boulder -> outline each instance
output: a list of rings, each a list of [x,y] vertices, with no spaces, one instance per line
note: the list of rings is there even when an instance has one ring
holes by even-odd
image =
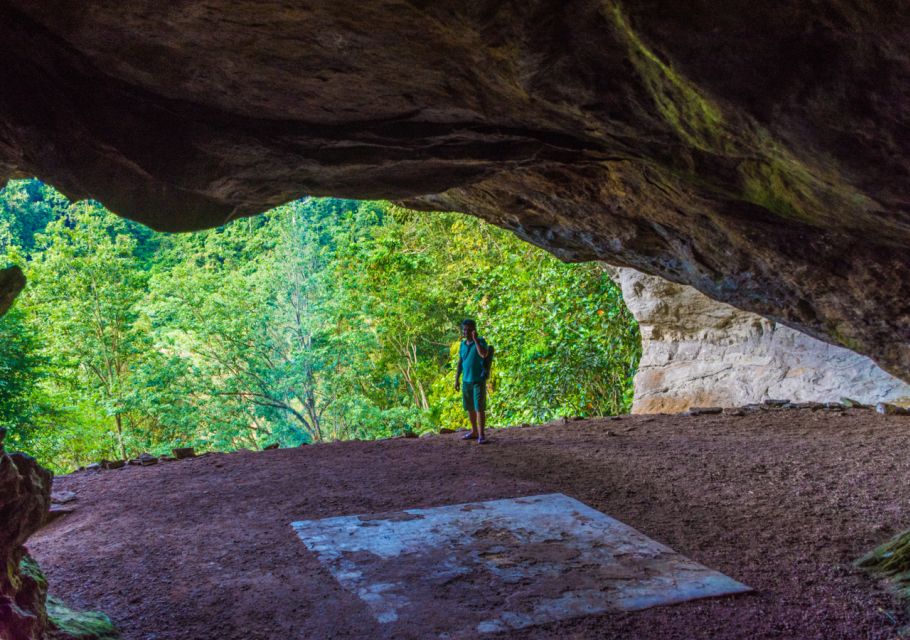
[[[766,403],[783,407],[789,402],[832,402],[841,410],[839,399],[847,395],[858,404],[873,405],[878,402],[910,403],[910,385],[882,370],[870,359],[843,348],[823,342],[761,317],[712,300],[694,289],[626,268],[610,268],[609,272],[622,288],[624,300],[638,322],[642,338],[642,354],[634,384],[633,413],[678,413],[693,405],[731,407]]]
[[[48,624],[45,610],[46,584],[35,563],[28,557],[24,544],[28,537],[42,526],[50,507],[52,474],[37,464],[33,458],[19,453],[7,454],[3,447],[4,430],[0,429],[0,525],[0,638],[7,640],[42,640]]]
[[[25,285],[25,278],[21,269],[17,266],[13,266],[4,269],[0,269],[0,316],[4,315]]]

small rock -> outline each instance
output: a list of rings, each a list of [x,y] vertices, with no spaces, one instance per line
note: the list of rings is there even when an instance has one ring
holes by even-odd
[[[102,464],[103,468],[108,470],[119,469],[124,467],[126,463],[122,460],[115,460],[113,461],[104,461]]]
[[[573,421],[581,421],[585,420],[585,417],[581,416],[575,416],[570,419]]]
[[[141,466],[149,466],[154,465],[158,463],[158,458],[146,452],[140,454],[138,459]]]
[[[141,460],[137,458],[133,459],[131,459],[127,461],[128,466],[129,465],[139,465],[141,464]]]
[[[56,492],[51,494],[51,502],[55,504],[65,504],[74,501],[77,497],[76,493],[71,491],[63,491],[58,493]]]
[[[910,409],[901,407],[887,403],[878,403],[875,407],[876,412],[883,415],[910,415]]]
[[[404,438],[418,438],[418,434],[411,430],[407,430],[403,435]]]
[[[162,455],[157,458],[161,462],[169,462],[178,460],[174,457],[169,455]]]
[[[687,414],[691,416],[706,415],[719,414],[724,410],[720,407],[690,407]]]
[[[724,415],[733,416],[744,416],[747,412],[741,408],[726,408],[722,411]]]
[[[179,460],[195,457],[196,455],[195,451],[193,447],[181,447],[172,449],[172,453],[175,458]]]
[[[617,415],[615,416],[611,416],[610,415],[609,420],[614,421],[618,421],[622,419],[622,416]]]
[[[444,427],[439,429],[439,434],[450,434],[455,433],[455,429],[447,428]]]
[[[102,468],[100,463],[91,463],[84,468],[88,471],[98,471]]]
[[[791,403],[790,399],[767,399],[763,401],[763,405],[770,407],[782,407]]]
[[[845,408],[866,409],[870,408],[869,406],[847,397],[842,397],[840,400],[840,404]]]
[[[814,402],[801,402],[791,403],[784,408],[790,409],[808,409],[815,410],[824,408],[824,403]]]
[[[520,426],[520,428],[530,428],[532,425],[529,423],[522,423]]]
[[[421,433],[419,437],[421,438],[425,438],[436,437],[437,434],[433,432],[428,431],[428,432]]]
[[[276,442],[270,444],[263,447],[263,450],[274,450],[279,448],[280,444]]]
[[[43,525],[45,526],[58,519],[73,512],[74,508],[67,506],[52,504],[49,510],[45,515]]]

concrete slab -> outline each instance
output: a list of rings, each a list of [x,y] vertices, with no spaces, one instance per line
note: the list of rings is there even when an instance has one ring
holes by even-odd
[[[570,618],[612,611],[629,611],[695,599],[750,591],[749,587],[686,558],[628,526],[563,494],[543,495],[372,515],[355,515],[291,523],[300,538],[343,586],[361,598],[377,619],[394,637],[396,627],[426,637],[456,638],[520,628]]]

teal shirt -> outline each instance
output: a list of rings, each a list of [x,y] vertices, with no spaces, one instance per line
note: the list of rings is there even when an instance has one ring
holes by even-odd
[[[462,380],[466,383],[475,383],[484,381],[484,374],[483,359],[479,354],[474,344],[463,340],[460,347],[460,359],[462,367]],[[477,340],[482,346],[485,351],[488,347],[486,342],[483,338],[478,336]]]

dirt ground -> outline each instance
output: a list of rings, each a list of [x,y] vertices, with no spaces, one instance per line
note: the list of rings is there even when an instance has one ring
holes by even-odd
[[[373,442],[338,443],[253,453],[216,454],[144,468],[79,473],[56,479],[54,489],[76,491],[75,512],[51,524],[31,539],[29,546],[49,576],[52,591],[74,606],[105,610],[123,630],[125,639],[213,639],[382,638],[384,633],[358,597],[343,590],[293,533],[290,521],[556,492],[564,493],[628,524],[689,557],[755,588],[756,593],[620,614],[606,614],[530,628],[501,637],[531,639],[554,638],[719,639],[770,638],[814,639],[895,638],[907,619],[902,606],[882,586],[851,567],[856,557],[910,524],[910,417],[885,417],[864,410],[837,411],[766,411],[745,416],[639,416],[493,431],[489,447],[463,442],[455,435]],[[445,615],[444,602],[427,616]]]

